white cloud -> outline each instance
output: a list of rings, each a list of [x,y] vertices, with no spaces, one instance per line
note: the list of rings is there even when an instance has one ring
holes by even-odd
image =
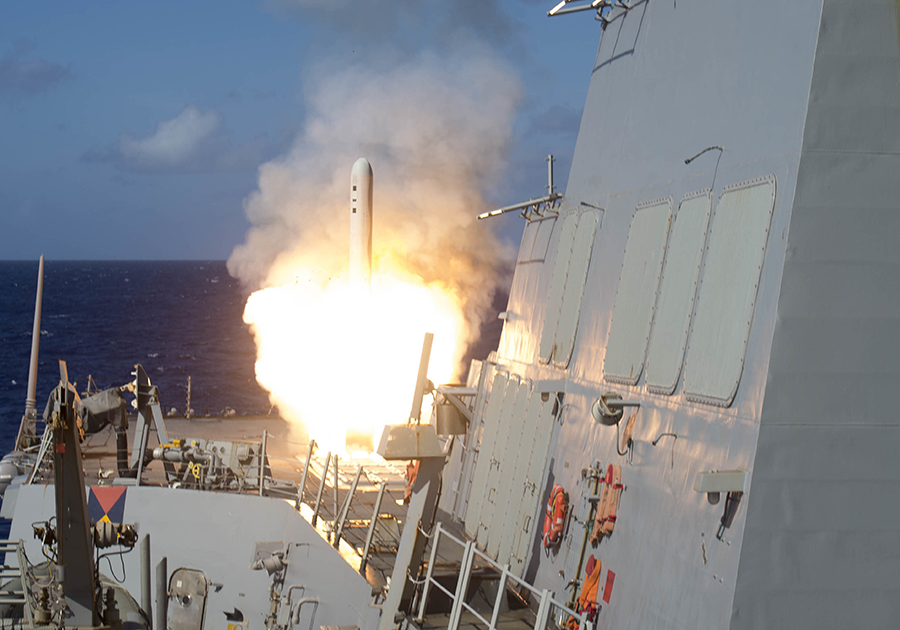
[[[193,106],[188,106],[175,118],[157,123],[156,133],[146,138],[136,139],[127,134],[122,134],[120,141],[120,150],[123,157],[142,165],[152,167],[175,167],[185,164],[199,152],[204,142],[211,138],[220,127],[222,119],[220,114],[214,110],[203,113]]]
[[[216,110],[201,111],[195,105],[189,105],[173,118],[159,122],[153,134],[143,138],[136,138],[127,133],[122,133],[117,144],[92,147],[82,155],[81,160],[88,163],[109,163],[128,171],[148,173],[173,172],[204,173],[222,171],[252,170],[283,150],[283,141],[272,143],[265,133],[247,139],[242,143],[236,143],[229,132],[224,128],[222,115]]]
[[[19,40],[14,46],[13,51],[0,57],[0,95],[5,93],[29,96],[33,96],[50,88],[71,74],[69,68],[41,59],[26,60],[21,58],[33,49],[33,43],[25,40]]]

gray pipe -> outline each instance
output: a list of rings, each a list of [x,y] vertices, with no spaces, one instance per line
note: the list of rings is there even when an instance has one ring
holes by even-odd
[[[584,561],[584,556],[590,535],[592,531],[595,514],[595,506],[598,505],[591,501],[587,519],[585,523],[585,530],[581,546],[580,553],[573,585],[572,594],[567,604],[569,608],[574,609],[576,603],[579,587],[581,583],[581,573]],[[593,479],[593,483],[591,491],[591,496],[596,496],[598,492],[600,480],[602,473],[600,465],[598,461],[593,468],[589,468],[590,475]]]
[[[267,431],[263,430],[262,436],[259,466],[259,496],[264,496],[265,486],[265,468],[267,456]]]
[[[288,622],[292,619],[294,607],[292,602],[293,598],[293,593],[295,590],[299,590],[304,594],[306,589],[305,585],[295,584],[290,586],[287,590],[286,600],[287,604],[288,614]]]
[[[150,553],[150,535],[146,534],[141,541],[140,547],[141,557],[141,607],[146,614],[150,622],[150,627],[153,627],[152,601],[151,592],[151,576]]]
[[[158,564],[156,568],[156,593],[157,597],[156,602],[158,630],[164,630],[167,626],[167,613],[168,601],[167,584],[168,580],[167,561],[167,557],[163,556]]]
[[[320,600],[316,597],[304,597],[297,602],[294,608],[291,612],[291,617],[292,625],[297,625],[300,621],[301,608],[306,604],[314,604],[314,609],[311,617],[310,628],[312,628],[317,608]]]
[[[205,452],[198,447],[194,447],[183,450],[175,447],[157,446],[152,453],[153,459],[166,462],[181,463],[189,462],[194,463],[209,463],[213,458],[212,454]]]

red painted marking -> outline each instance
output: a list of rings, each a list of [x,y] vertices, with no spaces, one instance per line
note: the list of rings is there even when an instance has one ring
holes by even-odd
[[[113,506],[120,498],[125,493],[126,487],[104,486],[92,486],[91,490],[104,512],[108,513]]]
[[[60,443],[56,445],[56,453],[60,454],[64,454],[66,449],[65,450],[65,445],[64,443]]]
[[[615,579],[615,573],[609,569],[607,576],[606,583],[603,596],[603,601],[609,605]]]

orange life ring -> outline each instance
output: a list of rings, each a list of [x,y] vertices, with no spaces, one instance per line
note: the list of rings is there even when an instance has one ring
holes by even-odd
[[[558,484],[552,488],[547,506],[543,529],[543,544],[545,548],[550,549],[558,545],[562,537],[568,509],[568,496],[562,486]]]

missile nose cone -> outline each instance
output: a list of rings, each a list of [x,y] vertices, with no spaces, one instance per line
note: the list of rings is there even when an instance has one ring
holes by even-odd
[[[364,158],[359,158],[354,164],[351,171],[352,175],[372,177],[373,173],[372,168],[368,160]]]

